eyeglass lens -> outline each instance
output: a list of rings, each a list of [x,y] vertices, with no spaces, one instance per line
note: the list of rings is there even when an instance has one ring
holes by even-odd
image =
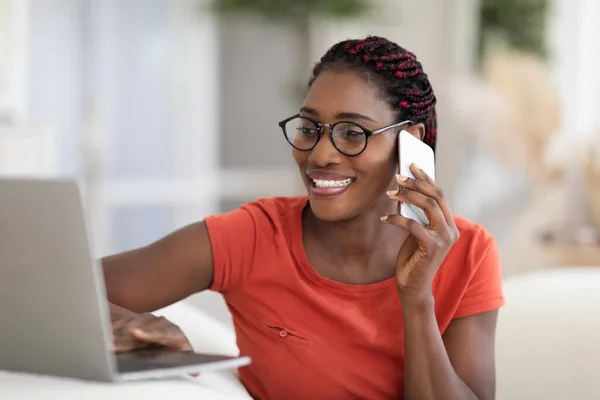
[[[367,136],[364,130],[360,127],[352,123],[343,122],[335,125],[332,133],[333,145],[340,151],[348,155],[353,155],[362,152],[366,146]],[[284,127],[286,138],[291,145],[300,150],[310,150],[315,146],[319,138],[318,126],[313,122],[302,117],[297,117],[287,122]]]

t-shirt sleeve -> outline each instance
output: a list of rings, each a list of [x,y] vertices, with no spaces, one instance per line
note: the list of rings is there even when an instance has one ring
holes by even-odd
[[[213,263],[213,280],[210,290],[222,293],[230,291],[236,287],[239,287],[247,274],[251,270],[255,255],[257,244],[257,230],[255,217],[248,206],[243,206],[232,211],[222,214],[205,218],[211,244]]]
[[[481,257],[476,262],[474,273],[473,273],[462,298],[456,311],[454,318],[458,318],[494,310],[500,308],[504,305],[504,299],[502,287],[502,276],[500,255],[495,240],[491,235],[487,234],[482,247]]]

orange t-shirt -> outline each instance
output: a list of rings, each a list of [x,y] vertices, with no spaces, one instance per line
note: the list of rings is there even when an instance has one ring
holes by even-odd
[[[307,203],[307,197],[261,199],[244,205],[234,211],[206,219],[212,247],[214,263],[214,281],[210,289],[222,293],[232,315],[240,353],[251,357],[253,363],[239,370],[240,378],[252,395],[259,399],[344,399],[359,398],[372,400],[402,398],[404,381],[404,343],[403,316],[394,278],[368,285],[353,285],[336,282],[318,275],[307,260],[302,241],[302,213]],[[440,331],[444,332],[453,319],[500,308],[504,303],[499,255],[493,237],[480,226],[460,218],[455,219],[462,236],[447,256],[436,276],[432,287],[435,300],[435,311]]]

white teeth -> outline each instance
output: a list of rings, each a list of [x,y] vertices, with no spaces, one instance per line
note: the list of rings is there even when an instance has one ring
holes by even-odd
[[[313,179],[313,181],[316,187],[320,188],[333,187],[344,187],[352,183],[353,179],[351,178],[346,178],[348,179],[340,180],[319,180]]]

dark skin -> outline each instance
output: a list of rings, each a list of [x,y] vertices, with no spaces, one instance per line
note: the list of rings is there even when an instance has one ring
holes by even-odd
[[[442,337],[435,318],[432,281],[441,263],[459,236],[451,211],[439,187],[416,166],[410,167],[416,179],[396,177],[396,132],[390,130],[370,138],[366,152],[356,157],[346,157],[335,149],[328,135],[323,135],[314,149],[308,152],[292,150],[309,194],[310,206],[305,212],[303,237],[307,256],[318,273],[330,279],[352,284],[368,284],[395,276],[405,322],[405,399],[493,399],[495,391],[494,346],[497,311],[453,320]],[[209,237],[204,223],[197,223],[184,228],[149,246],[103,259],[112,316],[120,336],[115,335],[117,351],[129,351],[152,343],[179,349],[189,348],[189,342],[177,327],[165,320],[156,321],[149,312],[181,300],[190,295],[207,289],[212,281],[212,258]],[[350,72],[323,72],[313,83],[306,97],[302,113],[324,123],[336,122],[341,113],[360,113],[355,121],[370,129],[376,129],[395,123],[394,113],[372,88],[358,76]],[[344,174],[355,179],[349,188],[340,195],[329,198],[315,197],[310,190],[311,182],[305,171],[314,169]],[[399,201],[407,201],[424,209],[431,223],[427,228],[395,214]],[[405,128],[420,139],[425,129],[421,123]]]
[[[113,327],[115,352],[124,352],[155,345],[159,345],[178,350],[190,350],[191,345],[181,330],[166,319],[153,316],[151,312],[179,301],[193,294],[207,289],[213,280],[213,261],[208,233],[204,223],[200,222],[185,227],[145,247],[103,258],[102,261]]]
[[[417,166],[410,167],[416,179],[395,176],[397,151],[395,132],[379,134],[370,140],[366,151],[357,157],[346,157],[336,150],[328,135],[324,135],[311,152],[292,151],[309,192],[311,213],[306,214],[304,238],[308,258],[319,273],[337,281],[359,284],[377,282],[395,275],[405,320],[405,399],[493,399],[495,391],[494,344],[497,310],[452,321],[442,338],[436,322],[431,289],[434,276],[445,257],[459,236],[450,208],[440,188]],[[340,113],[360,113],[366,116],[355,121],[372,130],[397,122],[392,111],[369,85],[353,73],[325,72],[315,80],[303,104],[311,112],[306,114],[324,123],[335,122]],[[310,194],[311,180],[302,172],[316,168],[354,177],[356,181],[338,197],[323,199]],[[431,223],[428,228],[396,214],[398,201],[407,201],[424,209]],[[421,139],[425,130],[422,124],[416,124],[406,130]]]

